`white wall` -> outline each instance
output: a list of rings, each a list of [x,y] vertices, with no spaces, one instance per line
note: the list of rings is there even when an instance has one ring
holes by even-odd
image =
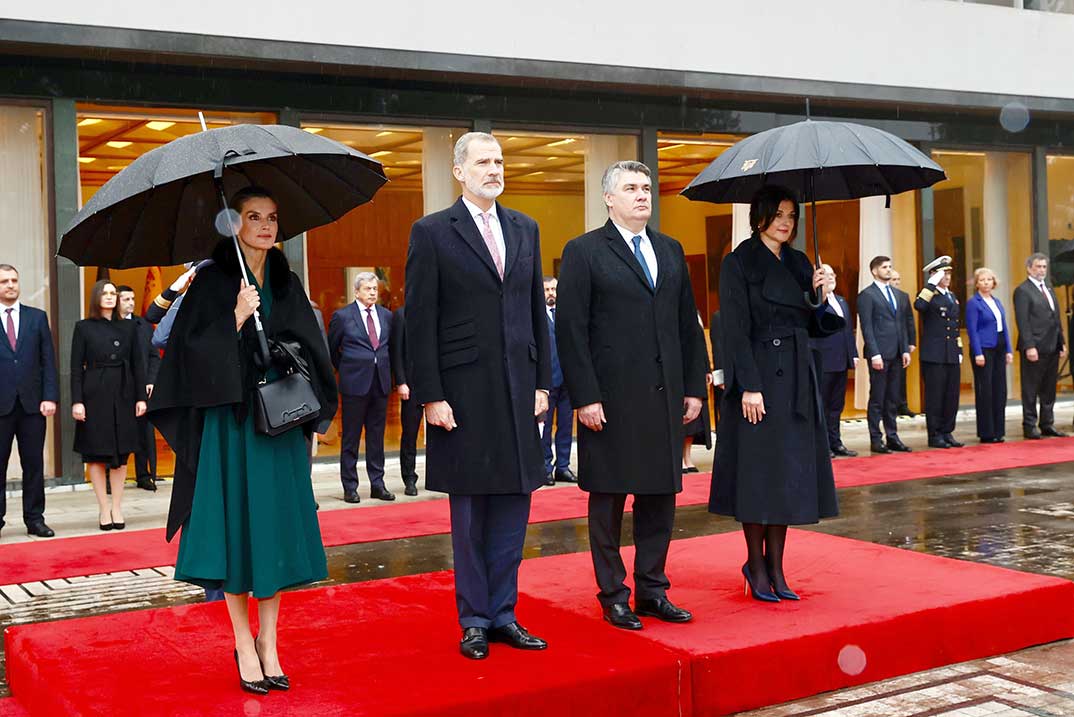
[[[478,11],[441,0],[409,0],[405,2],[337,2],[330,0],[260,0],[257,4],[188,0],[179,6],[128,0],[91,3],[84,0],[53,0],[43,3],[0,0],[1,18],[326,44],[734,74],[1074,99],[1070,70],[1074,63],[1074,16],[939,0],[773,0],[726,3],[692,1],[655,4],[641,0],[583,3],[572,0],[505,0]]]

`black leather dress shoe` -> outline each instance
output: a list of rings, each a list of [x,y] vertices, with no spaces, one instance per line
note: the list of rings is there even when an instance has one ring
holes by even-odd
[[[1053,427],[1049,427],[1045,428],[1041,428],[1040,432],[1043,436],[1052,437],[1067,437],[1068,434],[1064,432],[1058,430]]]
[[[886,445],[891,451],[900,452],[912,452],[912,449],[905,445],[899,438],[895,437],[896,438],[888,438]]]
[[[831,449],[831,453],[836,456],[849,457],[854,457],[858,455],[857,452],[849,449],[842,444],[841,444]]]
[[[418,496],[418,491],[415,483],[407,482],[404,488],[404,495],[409,496]]]
[[[870,452],[876,454],[890,454],[892,451],[881,443],[873,443],[870,447]]]
[[[654,617],[666,622],[681,623],[692,621],[692,614],[688,611],[678,607],[665,597],[651,599],[636,599],[635,604],[636,615]]]
[[[136,483],[137,487],[146,491],[155,492],[157,489],[155,482],[151,477],[145,476],[143,477],[137,478]]]
[[[1042,438],[1042,432],[1034,428],[1032,429],[1024,431],[1024,438],[1031,440],[1038,440]]]
[[[554,486],[556,481],[553,472],[549,472],[546,476],[545,485],[548,486]]]
[[[42,521],[31,524],[27,526],[27,534],[44,538],[50,538],[55,536],[55,532]]]
[[[488,641],[506,644],[517,649],[528,650],[543,650],[547,648],[546,641],[531,634],[516,621],[497,628],[491,628],[488,632]]]
[[[343,499],[345,503],[350,503],[355,504],[360,503],[360,498],[356,491],[345,491]]]
[[[569,467],[564,469],[557,469],[554,473],[554,478],[555,482],[570,483],[577,483],[578,481],[576,476]]]
[[[468,658],[476,660],[485,659],[489,653],[489,648],[488,637],[486,629],[477,627],[471,627],[464,630],[462,639],[460,643],[460,651],[462,655]]]
[[[935,438],[929,438],[927,445],[932,448],[947,449],[952,447],[946,440],[941,437]]]
[[[956,448],[964,447],[965,443],[955,440],[952,434],[945,434],[943,437],[949,447]]]
[[[370,492],[371,498],[384,501],[393,501],[396,499],[394,494],[393,494],[384,487],[377,486],[373,486]]]
[[[616,603],[603,607],[603,619],[607,621],[614,626],[622,629],[633,630],[640,630],[643,626],[641,621],[638,617],[630,608],[628,603]]]

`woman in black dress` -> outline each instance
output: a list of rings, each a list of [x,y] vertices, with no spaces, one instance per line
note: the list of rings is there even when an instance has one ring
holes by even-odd
[[[808,338],[838,331],[844,322],[824,302],[824,276],[803,253],[790,247],[797,230],[797,197],[784,187],[764,187],[754,196],[750,208],[751,236],[723,260],[719,287],[725,390],[715,458],[709,511],[734,517],[743,525],[748,559],[741,569],[751,596],[769,602],[800,599],[787,584],[782,564],[788,525],[813,523],[839,513],[823,416],[819,406],[816,371]]]
[[[125,529],[122,502],[128,456],[139,446],[139,425],[136,419],[146,413],[145,350],[138,337],[136,322],[121,320],[116,306],[117,288],[108,280],[100,280],[92,287],[87,318],[76,323],[72,340],[71,365],[72,417],[76,420],[74,450],[82,455],[99,505],[99,526],[101,530]],[[111,488],[111,498],[107,495],[106,476]]]

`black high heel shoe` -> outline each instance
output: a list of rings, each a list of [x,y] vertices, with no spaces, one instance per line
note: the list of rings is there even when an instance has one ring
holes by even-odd
[[[290,689],[289,677],[285,674],[270,676],[265,673],[264,663],[261,660],[260,654],[257,649],[257,637],[255,637],[255,651],[261,664],[264,680],[269,689],[273,689],[281,691],[286,691]]]
[[[758,591],[752,583],[748,569],[747,564],[743,564],[742,573],[745,580],[745,585],[744,594],[752,597],[756,600],[773,603],[777,603],[781,601],[779,596],[776,593],[768,591]]]
[[[235,649],[234,654],[237,670],[239,671],[240,685],[243,691],[258,695],[266,695],[269,691],[269,684],[266,679],[254,681],[248,681],[242,678],[237,649]]]
[[[771,573],[768,573],[769,579],[774,592],[780,599],[785,600],[797,601],[800,600],[800,596],[798,595],[788,587],[786,590],[781,590],[777,588]]]

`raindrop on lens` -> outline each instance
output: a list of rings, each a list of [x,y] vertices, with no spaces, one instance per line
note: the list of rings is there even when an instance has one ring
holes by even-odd
[[[1026,128],[1030,120],[1029,111],[1025,104],[1018,101],[1012,101],[1003,106],[1000,112],[1000,124],[1007,132],[1016,133],[1020,132]]]
[[[245,717],[256,717],[261,714],[261,706],[258,700],[251,699],[247,699],[243,706],[243,710]]]
[[[840,651],[838,657],[838,663],[839,667],[845,674],[853,676],[859,675],[865,669],[867,660],[864,652],[858,645],[846,645]]]
[[[241,225],[241,217],[234,209],[226,208],[217,213],[215,220],[215,227],[218,233],[224,236],[231,237],[233,230],[236,235]]]

